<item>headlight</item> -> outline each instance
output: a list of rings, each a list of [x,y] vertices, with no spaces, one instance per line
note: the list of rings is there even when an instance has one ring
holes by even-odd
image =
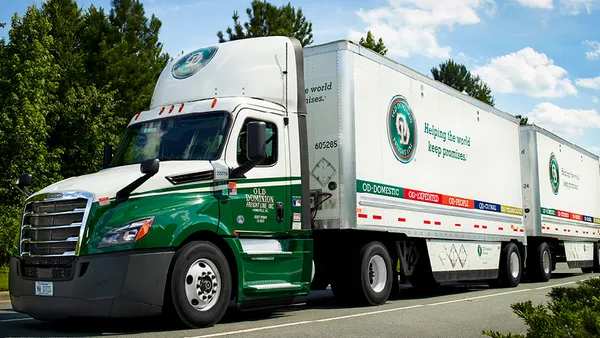
[[[126,224],[118,228],[112,229],[105,234],[98,245],[98,247],[102,247],[134,243],[144,237],[148,232],[153,223],[154,217],[150,217],[148,218],[140,219]]]

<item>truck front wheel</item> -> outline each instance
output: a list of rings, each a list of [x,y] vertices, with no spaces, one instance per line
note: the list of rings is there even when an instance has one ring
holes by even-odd
[[[182,247],[176,254],[171,279],[171,292],[173,305],[179,318],[187,325],[193,328],[205,327],[214,325],[222,318],[227,309],[231,292],[231,275],[226,258],[217,246],[209,242],[191,242]]]

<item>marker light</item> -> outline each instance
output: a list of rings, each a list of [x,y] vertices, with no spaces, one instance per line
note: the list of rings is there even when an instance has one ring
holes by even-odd
[[[217,99],[215,98],[212,103],[211,108],[214,108],[217,102]]]
[[[148,218],[140,219],[126,224],[120,227],[109,230],[102,238],[97,247],[105,247],[109,246],[131,244],[143,238],[149,231],[154,221],[154,217],[150,217]]]
[[[163,106],[160,111],[159,114],[160,115],[162,115],[163,111],[164,113],[165,107]]]
[[[184,104],[182,103],[179,108],[178,112],[181,112],[183,110],[184,106]]]
[[[141,114],[141,111],[137,113],[135,117],[135,120],[137,120]]]
[[[174,105],[173,105],[170,107],[169,114],[173,111],[174,107]]]

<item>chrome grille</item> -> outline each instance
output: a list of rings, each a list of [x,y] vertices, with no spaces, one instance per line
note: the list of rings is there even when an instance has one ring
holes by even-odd
[[[52,193],[34,197],[34,200],[27,204],[24,211],[21,233],[21,253],[22,257],[30,256],[34,257],[45,256],[75,256],[78,250],[79,238],[83,230],[93,196],[82,193]]]
[[[32,197],[32,201],[26,203],[22,221],[20,249],[22,258],[20,270],[24,278],[40,280],[67,280],[73,278],[75,256],[78,252],[79,239],[84,229],[93,198],[91,195],[83,193],[51,193]]]

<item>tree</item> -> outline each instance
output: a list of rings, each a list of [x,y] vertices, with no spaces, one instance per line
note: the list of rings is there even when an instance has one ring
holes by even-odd
[[[169,56],[162,53],[162,45],[157,41],[161,22],[153,16],[149,21],[145,16],[142,5],[136,0],[113,1],[110,15],[92,6],[84,14],[74,0],[46,0],[40,8],[31,5],[22,18],[14,14],[9,32],[8,42],[0,38],[0,259],[0,265],[7,263],[21,220],[24,197],[15,187],[15,180],[23,171],[32,173],[34,183],[30,190],[35,191],[65,177],[82,175],[101,169],[103,144],[115,145],[124,125],[135,112],[148,107],[155,83]]]
[[[435,67],[431,69],[432,74],[436,80],[446,84],[461,92],[464,92],[468,95],[494,107],[494,100],[492,96],[490,87],[478,76],[473,76],[464,65],[457,63],[451,59],[450,59],[439,65],[439,69]]]
[[[528,117],[527,117],[520,115],[515,115],[516,118],[520,119],[520,125],[528,125]]]
[[[367,33],[366,40],[365,38],[361,38],[359,44],[376,52],[382,55],[386,55],[388,50],[387,49],[383,42],[382,38],[380,37],[376,43],[375,40],[371,31],[368,31]]]
[[[159,41],[158,36],[162,23],[153,14],[149,20],[145,15],[143,6],[139,0],[113,0],[111,10],[107,20],[102,11],[91,8],[84,21],[91,24],[83,35],[88,38],[92,34],[100,34],[99,38],[91,38],[98,47],[87,45],[92,48],[89,54],[86,64],[91,67],[94,74],[94,81],[97,88],[107,88],[115,93],[117,116],[128,120],[136,113],[149,107],[155,83],[169,59],[169,55],[162,52],[163,45]]]
[[[252,0],[251,7],[246,10],[249,20],[242,25],[239,21],[239,16],[236,10],[233,13],[232,18],[234,22],[233,28],[229,27],[226,30],[229,40],[226,40],[222,31],[218,31],[217,34],[220,43],[247,38],[267,36],[284,36],[293,37],[299,40],[303,46],[309,45],[313,42],[312,27],[312,23],[305,18],[301,8],[295,9],[290,3],[278,7],[268,2],[259,0]]]

